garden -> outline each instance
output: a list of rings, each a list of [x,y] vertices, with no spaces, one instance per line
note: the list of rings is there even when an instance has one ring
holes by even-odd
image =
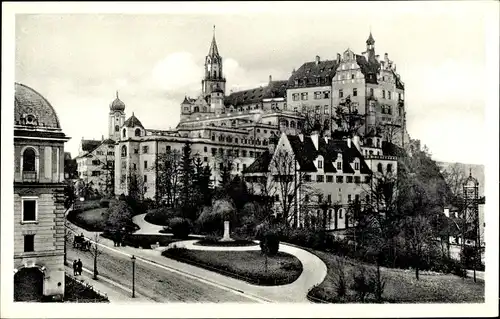
[[[65,288],[64,301],[67,302],[92,303],[99,302],[109,302],[108,298],[101,295],[95,291],[89,286],[84,283],[77,280],[67,275],[65,277]]]

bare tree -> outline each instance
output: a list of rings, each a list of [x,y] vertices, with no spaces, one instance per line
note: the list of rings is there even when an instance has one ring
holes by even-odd
[[[356,103],[351,101],[350,96],[347,96],[339,105],[335,107],[335,114],[333,114],[333,119],[336,125],[336,134],[347,137],[351,137],[357,134],[360,128],[364,125],[365,121],[365,117],[363,114],[359,114]]]
[[[310,196],[315,192],[308,182],[308,173],[299,170],[295,155],[285,150],[281,150],[274,153],[269,169],[269,175],[266,182],[266,188],[270,196],[274,195],[277,200],[282,220],[288,227],[292,222],[295,226],[298,222],[296,218],[298,207],[307,206],[311,201]],[[290,212],[294,212],[294,216],[290,216]]]
[[[100,189],[105,195],[110,196],[114,196],[114,176],[115,172],[114,167],[114,160],[112,156],[106,153],[103,160],[100,160],[101,172],[99,176],[101,181],[99,183]]]
[[[404,221],[402,227],[403,236],[413,258],[413,263],[415,270],[416,279],[419,280],[419,268],[427,249],[429,249],[433,243],[433,234],[431,226],[427,218],[421,215],[414,216],[408,216]]]
[[[158,154],[157,164],[158,178],[157,184],[158,188],[157,201],[165,198],[167,206],[176,207],[178,204],[178,195],[180,184],[180,178],[181,172],[180,167],[181,153],[177,150],[169,150],[165,153]]]
[[[93,235],[92,242],[89,252],[93,258],[93,278],[95,281],[98,277],[98,268],[97,270],[98,264],[98,258],[102,253],[101,249],[99,248],[100,236],[98,232]]]

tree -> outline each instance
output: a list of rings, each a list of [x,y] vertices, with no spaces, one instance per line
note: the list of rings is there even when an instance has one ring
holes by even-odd
[[[106,222],[106,231],[110,232],[114,232],[121,231],[124,229],[128,229],[133,216],[133,212],[130,206],[124,201],[120,200],[112,205],[108,208],[105,214]]]
[[[93,258],[93,279],[96,280],[98,279],[98,258],[102,253],[101,249],[99,247],[100,238],[99,233],[95,233],[92,239],[92,243],[89,252],[90,254]]]
[[[419,269],[427,249],[429,249],[433,241],[432,231],[428,219],[420,214],[415,216],[408,216],[404,221],[402,227],[403,236],[412,256],[412,262],[415,268],[416,279],[419,280]]]
[[[306,181],[307,172],[299,170],[296,158],[293,154],[285,150],[275,152],[270,163],[269,172],[265,173],[266,178],[262,179],[263,187],[261,187],[271,199],[274,198],[279,208],[281,222],[288,228],[291,224],[297,225],[298,221],[296,218],[298,209],[298,206],[307,205],[310,197],[314,191]],[[296,212],[291,216],[291,212]]]
[[[200,156],[197,156],[194,161],[194,182],[193,182],[195,189],[195,200],[198,206],[210,205],[213,193],[211,177],[211,170],[208,164],[204,165],[202,161]]]
[[[106,152],[104,156],[104,160],[99,160],[101,167],[101,172],[99,176],[101,181],[99,182],[101,191],[107,196],[114,196],[114,177],[115,173],[113,157]]]
[[[194,205],[192,200],[194,194],[193,190],[194,172],[194,168],[192,154],[191,144],[188,140],[184,146],[182,150],[181,162],[180,171],[180,201],[182,212],[184,217],[194,220],[195,218],[193,211]]]
[[[220,178],[218,187],[221,192],[224,193],[232,179],[232,172],[234,168],[235,160],[237,159],[236,154],[236,149],[228,149],[224,150],[220,149],[218,154],[215,157],[215,163],[214,161],[215,168],[218,173]]]
[[[178,150],[167,150],[166,153],[157,154],[158,156],[156,164],[158,173],[157,190],[157,202],[165,198],[167,206],[173,207],[177,207],[178,201],[178,195],[180,186],[181,166],[180,168],[181,154]]]
[[[130,169],[128,177],[128,197],[137,202],[141,202],[144,198],[145,192],[145,185],[143,177],[139,175],[137,171]]]
[[[358,134],[359,129],[364,125],[365,121],[364,115],[359,113],[356,103],[351,101],[350,96],[347,96],[344,101],[340,102],[338,106],[335,107],[335,114],[333,115],[333,119],[336,125],[336,131],[333,133],[339,137],[352,137]]]

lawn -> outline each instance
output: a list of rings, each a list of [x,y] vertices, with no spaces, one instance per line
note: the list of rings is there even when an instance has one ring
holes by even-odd
[[[67,217],[70,222],[88,231],[103,231],[105,226],[106,221],[104,215],[108,208],[95,208],[97,209],[85,210],[87,211],[74,210],[69,212]]]
[[[381,267],[381,274],[386,283],[383,293],[384,302],[397,303],[484,303],[484,282],[479,281],[475,284],[471,278],[463,279],[455,275],[435,273],[428,273],[422,272],[420,276],[420,280],[416,280],[414,271],[398,269],[385,268]],[[310,291],[309,295],[322,300],[330,302],[342,302],[335,298],[336,294],[335,289],[337,281],[336,269],[339,269],[339,259],[343,262],[348,291],[348,297],[343,302],[357,302],[354,297],[354,292],[350,288],[352,281],[352,277],[359,265],[363,265],[369,270],[375,271],[375,265],[362,264],[358,261],[348,259],[336,256],[330,253],[312,250],[308,250],[323,260],[328,268],[327,278],[321,284]]]
[[[260,251],[212,251],[190,250],[180,248],[168,249],[162,253],[163,256],[203,268],[254,284],[266,286],[281,285],[287,284],[296,280],[302,272],[303,267],[300,261],[292,255],[280,252],[275,257],[268,257],[267,272],[265,265],[265,258]]]

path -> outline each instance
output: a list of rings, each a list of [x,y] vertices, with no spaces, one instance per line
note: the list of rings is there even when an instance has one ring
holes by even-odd
[[[280,250],[293,255],[299,259],[303,266],[303,271],[297,280],[290,284],[278,286],[258,286],[195,266],[173,260],[162,256],[161,252],[167,247],[160,247],[154,250],[129,247],[113,247],[113,241],[100,237],[99,244],[110,250],[130,256],[135,255],[137,259],[163,269],[206,284],[216,288],[223,289],[244,295],[256,301],[273,302],[309,302],[306,297],[309,290],[323,281],[327,273],[327,267],[317,256],[297,247],[284,244],[280,244]],[[164,227],[147,223],[144,219],[145,214],[134,216],[134,221],[141,229],[135,234],[160,234],[156,232]],[[235,247],[212,247],[192,245],[196,240],[177,242],[177,246],[184,245],[189,249],[241,250],[260,249],[259,246]],[[93,239],[96,233],[78,229],[78,233],[83,232],[86,237]]]
[[[133,223],[135,223],[140,229],[135,232],[134,233],[134,234],[143,235],[162,235],[171,236],[174,234],[170,233],[160,233],[160,232],[164,227],[165,226],[161,226],[149,223],[150,222],[145,221],[144,217],[146,216],[146,213],[142,214],[140,214],[133,217]],[[189,236],[194,237],[199,237],[201,238],[205,236],[192,234]]]

